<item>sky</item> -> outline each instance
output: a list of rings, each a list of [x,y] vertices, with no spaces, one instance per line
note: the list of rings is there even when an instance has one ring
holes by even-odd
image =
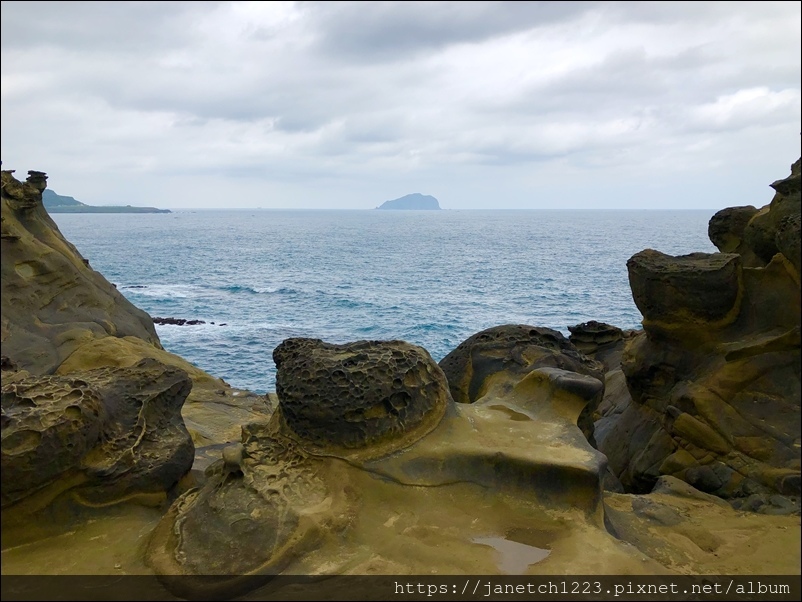
[[[772,199],[771,181],[786,177],[800,153],[801,2],[2,2],[0,150],[4,169],[47,171],[50,189],[89,204],[129,204],[174,208],[247,208],[370,209],[413,191],[433,195],[444,209],[716,209],[737,205],[764,205]]]

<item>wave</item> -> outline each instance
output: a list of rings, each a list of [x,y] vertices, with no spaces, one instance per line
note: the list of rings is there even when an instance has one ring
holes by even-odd
[[[296,289],[287,287],[256,287],[244,285],[229,285],[227,286],[218,287],[218,290],[234,294],[243,293],[256,295],[265,294],[279,294],[284,295],[297,294],[300,292]]]
[[[122,285],[118,287],[121,292],[124,291],[129,294],[149,297],[164,298],[189,298],[197,296],[203,289],[197,285],[183,284],[152,284],[150,285]]]

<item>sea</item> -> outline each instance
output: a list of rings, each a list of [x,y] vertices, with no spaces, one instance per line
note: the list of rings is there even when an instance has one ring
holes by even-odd
[[[401,339],[425,348],[437,362],[472,334],[495,325],[522,324],[548,327],[569,335],[567,327],[594,319],[627,329],[640,327],[642,318],[631,297],[626,262],[634,254],[649,247],[672,255],[715,251],[707,236],[707,224],[714,211],[535,211],[183,210],[167,214],[53,214],[60,231],[128,300],[153,316],[205,321],[202,325],[157,325],[163,346],[231,385],[260,393],[274,390],[275,374],[272,351],[283,339],[308,336],[330,342]]]

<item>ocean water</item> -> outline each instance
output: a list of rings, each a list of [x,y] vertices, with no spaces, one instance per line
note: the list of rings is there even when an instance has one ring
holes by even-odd
[[[262,393],[274,389],[275,375],[272,350],[288,337],[313,337],[337,343],[363,339],[401,339],[425,347],[437,362],[468,336],[494,325],[519,323],[550,327],[568,335],[567,326],[594,319],[626,328],[638,328],[642,318],[631,297],[626,267],[628,257],[648,247],[672,254],[716,251],[707,238],[707,223],[713,211],[400,211],[199,210],[159,214],[57,214],[52,216],[67,239],[134,304],[154,316],[205,320],[205,325],[189,326],[157,325],[163,346],[235,386]]]

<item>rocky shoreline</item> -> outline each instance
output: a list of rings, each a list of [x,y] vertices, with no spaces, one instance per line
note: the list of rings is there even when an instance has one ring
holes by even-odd
[[[131,304],[63,238],[41,203],[47,175],[31,171],[25,183],[2,171],[2,502],[3,574],[156,574],[172,594],[190,598],[256,593],[274,575],[505,574],[495,540],[543,552],[520,570],[530,574],[800,574],[800,161],[795,162],[790,177],[772,183],[776,193],[769,206],[728,208],[711,217],[709,237],[721,252],[673,257],[648,248],[627,263],[633,298],[643,316],[643,330],[625,331],[596,321],[570,327],[571,336],[533,325],[501,325],[470,336],[437,365],[425,350],[402,341],[360,341],[338,346],[313,339],[288,339],[272,353],[278,370],[276,394],[260,396],[233,388],[162,348],[153,323],[192,324],[189,320],[152,318]],[[116,536],[113,524],[129,526]]]

